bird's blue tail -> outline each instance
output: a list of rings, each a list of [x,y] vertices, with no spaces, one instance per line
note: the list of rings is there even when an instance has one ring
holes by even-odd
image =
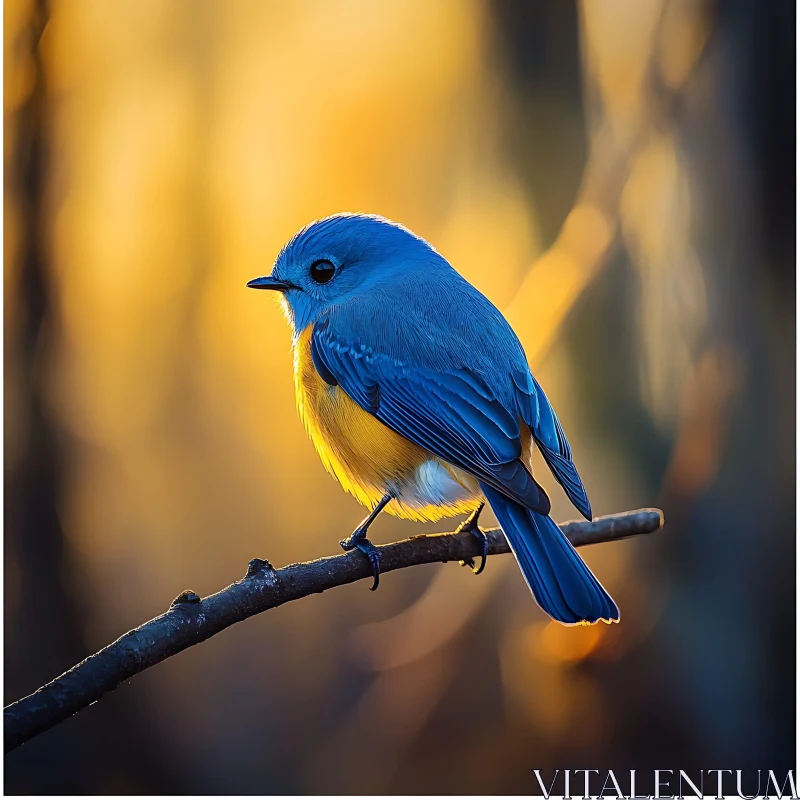
[[[602,620],[609,622],[619,620],[620,615],[616,604],[579,556],[575,549],[551,518],[530,510],[522,506],[482,483],[481,487],[499,522],[535,599],[544,611],[554,619],[568,625],[593,623]]]

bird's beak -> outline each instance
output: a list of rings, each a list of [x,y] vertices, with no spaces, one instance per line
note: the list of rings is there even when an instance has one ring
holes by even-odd
[[[266,290],[275,290],[281,292],[285,292],[291,287],[286,281],[270,276],[264,276],[253,279],[246,284],[247,288],[250,288]]]

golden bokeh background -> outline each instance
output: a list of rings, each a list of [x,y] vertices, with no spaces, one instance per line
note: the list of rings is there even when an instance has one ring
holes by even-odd
[[[597,515],[659,504],[669,524],[657,537],[592,548],[583,554],[623,610],[620,626],[566,629],[543,618],[510,558],[493,558],[479,579],[451,564],[388,575],[375,596],[359,583],[261,615],[157,667],[7,759],[7,791],[14,793],[533,793],[533,767],[790,767],[794,756],[794,325],[793,110],[790,80],[794,27],[776,4],[690,0],[590,0],[525,4],[511,0],[268,0],[51,0],[5,2],[5,544],[6,702],[21,696],[166,607],[184,587],[206,595],[239,578],[254,555],[280,565],[333,553],[364,512],[326,476],[294,412],[289,333],[275,304],[243,284],[268,271],[281,245],[307,221],[342,210],[382,213],[424,236],[508,315],[564,424]],[[373,538],[382,542],[437,528],[381,518]],[[540,472],[559,520],[576,516],[547,473]]]

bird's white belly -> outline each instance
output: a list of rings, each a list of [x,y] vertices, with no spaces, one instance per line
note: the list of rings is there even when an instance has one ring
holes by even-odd
[[[424,518],[434,519],[472,511],[482,496],[476,480],[460,470],[452,472],[438,460],[432,459],[424,462],[415,470],[412,480],[406,479],[400,484],[390,487],[398,505],[415,512]],[[459,481],[455,478],[453,472],[457,474]]]

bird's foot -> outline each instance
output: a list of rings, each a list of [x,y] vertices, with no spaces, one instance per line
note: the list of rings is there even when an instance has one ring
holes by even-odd
[[[379,586],[381,566],[381,554],[377,547],[366,538],[366,529],[357,528],[352,535],[347,538],[340,541],[340,546],[346,551],[357,549],[368,557],[373,569],[373,584],[369,589],[374,592]]]
[[[361,525],[348,537],[340,541],[340,545],[343,550],[348,551],[355,549],[360,541],[366,540],[367,536],[367,526]]]
[[[480,555],[481,561],[480,566],[476,568],[474,559],[472,557],[458,562],[462,566],[469,566],[476,575],[481,574],[485,568],[489,547],[489,541],[485,534],[480,528],[477,521],[483,506],[483,504],[463,522],[456,528],[456,533],[460,533],[466,531],[470,532],[481,544],[481,551]]]

